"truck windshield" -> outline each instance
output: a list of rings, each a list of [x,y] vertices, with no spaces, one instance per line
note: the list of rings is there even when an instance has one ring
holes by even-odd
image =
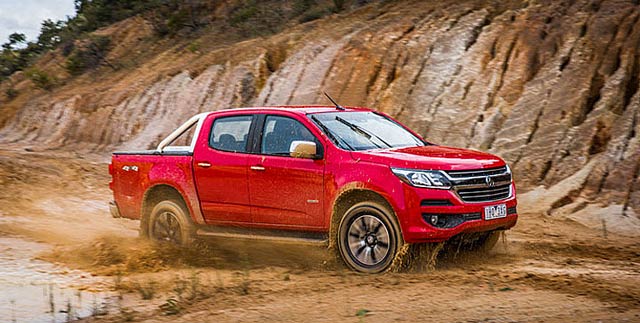
[[[339,147],[348,150],[358,151],[362,150],[424,146],[427,144],[392,120],[381,115],[371,112],[336,112],[334,113],[321,113],[311,114],[310,117],[331,140]]]

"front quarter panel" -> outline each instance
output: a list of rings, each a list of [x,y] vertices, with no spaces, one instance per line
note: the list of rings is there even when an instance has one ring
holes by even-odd
[[[342,153],[346,153],[348,157],[344,156],[339,160],[327,164],[327,184],[328,200],[332,202],[327,209],[327,215],[325,225],[330,228],[332,214],[337,200],[342,195],[353,190],[366,190],[374,192],[383,197],[391,206],[396,214],[401,230],[407,223],[407,217],[403,216],[406,210],[404,195],[401,181],[393,174],[388,166],[359,160],[355,160],[350,157],[348,152],[340,151]]]

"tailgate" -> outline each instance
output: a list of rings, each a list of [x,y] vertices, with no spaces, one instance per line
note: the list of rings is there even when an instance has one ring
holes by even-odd
[[[110,166],[110,171],[112,175],[112,182],[110,186],[113,191],[115,202],[122,216],[128,218],[138,218],[139,216],[136,211],[139,207],[138,205],[142,199],[144,172],[144,168],[141,156],[131,155],[118,155],[114,154],[112,157],[112,162]]]

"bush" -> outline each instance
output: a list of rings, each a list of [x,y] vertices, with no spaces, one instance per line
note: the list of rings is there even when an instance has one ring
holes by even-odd
[[[17,90],[12,87],[5,89],[5,94],[9,100],[11,100],[15,98],[19,93]]]
[[[75,48],[75,45],[74,41],[66,41],[60,45],[62,54],[63,56],[67,57],[72,53]]]
[[[344,0],[333,0],[334,8],[335,11],[338,12],[342,11],[345,9],[346,5],[346,1]]]
[[[159,36],[174,35],[185,32],[187,33],[195,31],[209,23],[211,18],[209,13],[217,7],[215,2],[196,0],[175,0],[169,1],[147,0],[145,1],[157,2],[147,8],[143,13],[146,20],[150,22],[155,33]]]
[[[48,74],[46,72],[36,68],[32,68],[25,73],[27,77],[33,82],[36,87],[48,91],[52,89],[55,85],[56,79]]]
[[[84,73],[86,70],[98,68],[103,63],[115,69],[115,68],[106,58],[111,40],[105,36],[91,36],[88,41],[81,45],[75,47],[67,59],[66,64],[66,69],[73,75],[78,75]]]
[[[243,23],[248,21],[252,18],[256,16],[259,12],[256,2],[250,2],[243,6],[239,7],[232,15],[230,18],[230,24],[235,27],[239,27]]]
[[[281,30],[286,24],[287,20],[291,19],[292,11],[282,6],[271,6],[269,2],[263,2],[252,0],[248,0],[232,9],[229,21],[230,26],[236,28],[239,34],[244,37],[252,37],[273,34]]]
[[[299,23],[303,23],[319,19],[325,16],[326,15],[331,13],[331,11],[325,8],[316,8],[304,13],[299,19]]]
[[[193,41],[195,42],[191,42],[187,47],[188,50],[193,53],[197,53],[200,49],[201,45],[201,43],[197,41]]]

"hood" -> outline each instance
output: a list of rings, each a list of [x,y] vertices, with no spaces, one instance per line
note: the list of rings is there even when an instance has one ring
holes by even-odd
[[[501,167],[506,164],[501,158],[487,153],[466,149],[442,146],[430,145],[432,146],[412,147],[393,149],[384,149],[352,152],[352,157],[357,160],[375,163],[387,164],[391,167],[413,169],[436,170],[468,170]]]

